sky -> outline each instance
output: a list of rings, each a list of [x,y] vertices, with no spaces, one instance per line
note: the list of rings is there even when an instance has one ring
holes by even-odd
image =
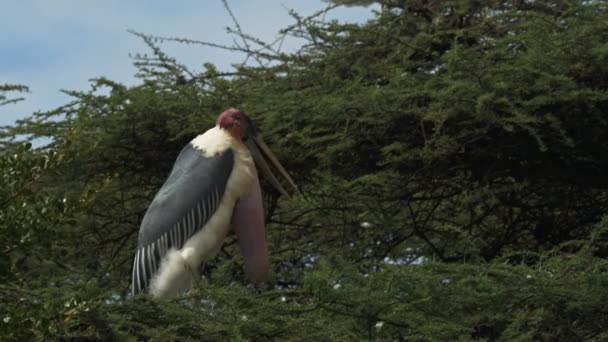
[[[226,26],[235,27],[221,0],[178,0],[174,1],[144,0],[121,1],[117,0],[88,1],[66,0],[22,0],[3,3],[0,13],[0,83],[23,84],[30,88],[25,101],[0,107],[0,126],[13,124],[15,120],[29,116],[34,112],[49,110],[69,102],[70,98],[62,93],[61,89],[85,91],[89,89],[90,79],[102,76],[127,85],[135,85],[138,81],[134,77],[136,70],[129,55],[150,52],[141,39],[126,31],[130,30],[158,36],[187,38],[221,44],[232,45],[233,36],[226,33]],[[328,5],[321,0],[227,0],[243,31],[266,41],[272,41],[278,36],[278,31],[294,22],[288,13],[291,8],[305,17]],[[160,46],[168,54],[195,71],[201,70],[204,63],[211,62],[222,70],[229,69],[232,63],[239,63],[244,59],[242,55],[218,49],[174,43],[165,43]],[[331,11],[325,18],[349,22],[363,22],[373,17],[372,8],[353,7],[349,8],[340,7]],[[294,49],[299,42],[291,41],[287,47]]]

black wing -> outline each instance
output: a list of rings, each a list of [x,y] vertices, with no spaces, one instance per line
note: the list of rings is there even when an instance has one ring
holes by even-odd
[[[150,280],[160,266],[161,261],[170,248],[181,249],[186,241],[203,227],[217,208],[223,196],[234,162],[234,156],[231,149],[211,157],[207,157],[190,143],[180,153],[168,178],[154,198],[143,219],[139,233],[138,246],[133,268],[132,285],[133,294],[140,293],[149,286]]]

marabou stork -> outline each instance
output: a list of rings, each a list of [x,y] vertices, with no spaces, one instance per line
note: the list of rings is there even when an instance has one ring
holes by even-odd
[[[257,133],[252,121],[241,111],[231,108],[222,113],[217,119],[215,127],[198,136],[182,149],[167,179],[152,201],[142,221],[139,233],[137,250],[134,260],[132,279],[132,295],[148,290],[152,296],[159,298],[169,298],[190,289],[200,267],[219,251],[231,225],[235,231],[245,262],[245,268],[248,278],[257,284],[267,280],[269,273],[269,264],[266,246],[264,220],[261,191],[255,164],[269,180],[272,185],[284,195],[288,195],[265,161],[263,154],[268,158],[294,191],[298,192],[296,185]]]

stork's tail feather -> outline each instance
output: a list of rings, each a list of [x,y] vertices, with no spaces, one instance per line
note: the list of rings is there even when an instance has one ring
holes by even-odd
[[[150,293],[157,298],[172,298],[191,289],[192,287],[194,278],[193,271],[179,251],[171,248],[163,260],[156,276],[152,279],[150,287]]]

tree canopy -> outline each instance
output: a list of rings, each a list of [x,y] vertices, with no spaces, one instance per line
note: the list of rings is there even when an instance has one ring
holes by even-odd
[[[330,8],[305,18],[293,12],[294,23],[279,34],[300,39],[303,47],[289,54],[280,49],[281,40],[265,43],[234,28],[239,44],[220,47],[243,53],[249,61],[224,71],[205,63],[203,71],[194,72],[163,52],[162,43],[210,44],[192,39],[156,37],[134,32],[150,46],[150,54],[133,57],[140,84],[129,87],[105,78],[94,79],[89,90],[68,91],[74,101],[48,112],[38,113],[0,131],[0,243],[4,256],[0,262],[0,336],[7,340],[55,339],[67,341],[180,340],[608,340],[608,180],[608,4],[604,1],[447,1],[387,0],[379,1],[332,1]],[[219,255],[207,265],[196,289],[177,300],[162,302],[129,294],[130,274],[138,227],[150,201],[164,180],[182,146],[213,125],[216,116],[231,105],[247,112],[301,188],[303,195],[288,200],[263,183],[273,278],[264,289],[247,285],[232,235]],[[362,25],[322,20],[322,14],[336,5],[364,5],[381,4],[375,17]],[[0,85],[0,106],[21,100],[7,93],[28,91],[24,86]],[[46,146],[35,145],[38,138],[50,139]]]

